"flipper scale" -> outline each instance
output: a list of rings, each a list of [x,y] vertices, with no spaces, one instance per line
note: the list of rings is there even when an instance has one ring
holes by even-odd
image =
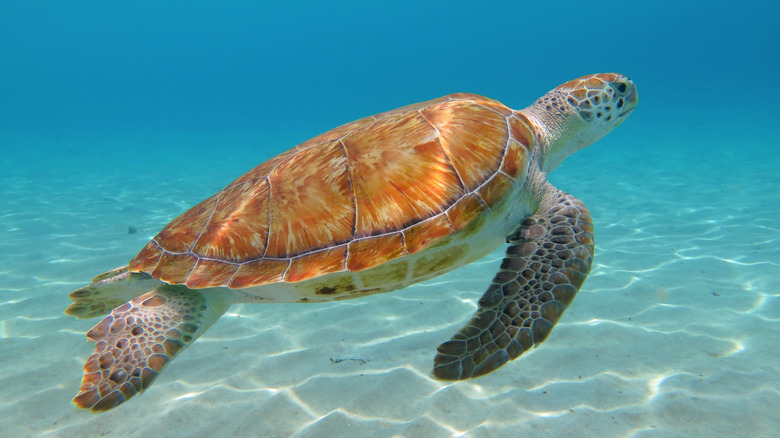
[[[479,302],[479,308],[470,321],[451,340],[441,345],[434,360],[433,376],[443,380],[459,380],[487,374],[545,340],[582,285],[590,270],[594,249],[592,220],[585,206],[577,199],[548,185],[538,212],[524,220],[516,232],[507,239],[510,244],[497,274]]]
[[[206,294],[180,286],[165,285],[141,295],[118,307],[86,333],[87,337],[96,344],[94,353],[88,358],[84,366],[84,375],[80,391],[73,401],[77,406],[94,411],[109,410],[148,388],[166,365],[197,338],[220,317],[231,303],[229,295],[217,293]]]

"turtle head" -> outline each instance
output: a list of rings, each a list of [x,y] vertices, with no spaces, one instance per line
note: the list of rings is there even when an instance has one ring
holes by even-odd
[[[614,73],[604,73],[585,76],[565,83],[550,91],[531,106],[522,111],[535,125],[540,137],[538,155],[541,168],[546,172],[553,170],[569,155],[594,143],[624,121],[637,105],[638,99],[635,85],[627,76]]]

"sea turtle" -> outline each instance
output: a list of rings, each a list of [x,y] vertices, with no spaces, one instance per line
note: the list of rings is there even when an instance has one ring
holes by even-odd
[[[67,314],[87,319],[114,310],[86,333],[96,349],[86,362],[80,391],[73,401],[80,407],[103,412],[144,391],[176,355],[200,336],[234,303],[317,302],[348,299],[395,290],[442,274],[479,259],[507,242],[506,256],[481,299],[476,314],[451,340],[440,345],[434,360],[433,377],[454,381],[489,373],[544,340],[576,294],[590,270],[594,249],[592,220],[582,201],[553,187],[545,177],[570,154],[595,142],[626,119],[638,103],[635,85],[624,75],[608,73],[585,76],[562,84],[519,112],[496,101],[474,94],[456,94],[386,112],[343,125],[296,146],[258,166],[168,224],[125,266],[95,277],[90,285],[73,292]]]

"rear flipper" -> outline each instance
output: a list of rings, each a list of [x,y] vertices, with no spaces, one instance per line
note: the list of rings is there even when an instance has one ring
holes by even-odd
[[[525,219],[517,231],[508,238],[509,246],[499,271],[478,304],[479,308],[469,323],[448,341],[439,346],[434,362],[433,376],[443,380],[458,380],[487,374],[545,340],[582,285],[590,270],[594,251],[593,228],[589,213],[581,201],[548,185],[548,190],[536,214]]]
[[[83,319],[105,315],[112,309],[148,291],[155,289],[163,284],[146,273],[129,273],[126,266],[96,276],[89,285],[74,291],[69,296],[74,301],[64,312],[68,315]]]
[[[181,286],[165,285],[120,305],[87,333],[87,337],[96,343],[95,351],[87,360],[84,367],[84,375],[79,393],[73,400],[79,407],[99,411],[109,410],[148,388],[165,366],[184,348],[189,345],[202,334],[224,313],[231,303],[231,295],[218,291],[204,293]]]

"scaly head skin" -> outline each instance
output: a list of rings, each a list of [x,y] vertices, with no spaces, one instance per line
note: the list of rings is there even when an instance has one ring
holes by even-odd
[[[630,79],[623,75],[615,73],[604,73],[585,76],[565,83],[547,93],[528,108],[520,111],[533,122],[537,129],[538,143],[535,155],[543,172],[549,172],[559,165],[569,155],[594,143],[624,121],[637,105],[638,101],[636,87]]]

